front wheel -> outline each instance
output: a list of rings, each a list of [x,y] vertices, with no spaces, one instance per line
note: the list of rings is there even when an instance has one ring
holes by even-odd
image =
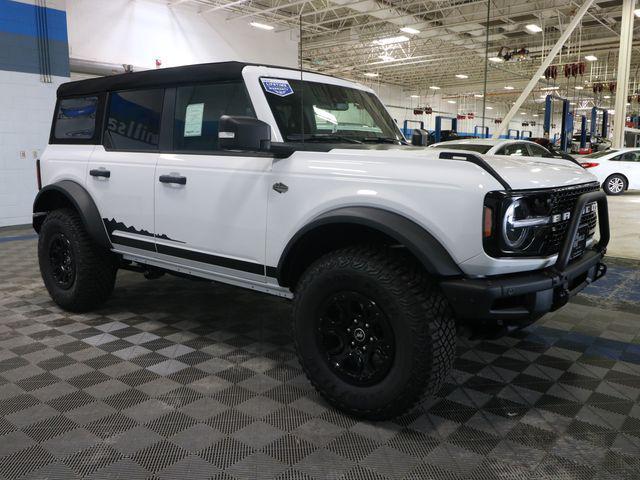
[[[40,230],[38,245],[38,256],[41,274],[45,285],[52,299],[62,308],[74,312],[82,312],[87,311],[99,305],[109,297],[114,287],[117,270],[117,263],[113,253],[96,245],[88,235],[77,213],[70,209],[61,209],[50,212],[45,219]]]
[[[613,174],[607,178],[603,184],[603,189],[607,195],[621,195],[626,189],[626,181],[624,177],[618,174]]]
[[[317,390],[334,406],[351,414],[370,419],[386,419],[400,415],[412,407],[426,394],[437,392],[449,372],[455,357],[456,333],[454,317],[446,299],[437,286],[415,262],[396,250],[379,247],[349,247],[330,253],[315,262],[304,274],[299,284],[294,301],[293,328],[297,352],[304,371]]]

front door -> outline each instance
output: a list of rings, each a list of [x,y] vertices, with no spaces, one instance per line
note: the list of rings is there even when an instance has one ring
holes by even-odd
[[[264,283],[265,237],[269,178],[273,160],[270,155],[233,153],[218,150],[218,121],[221,115],[255,116],[243,82],[221,83],[177,87],[175,94],[175,109],[173,123],[173,153],[160,153],[155,178],[155,226],[157,251],[162,260],[185,266],[196,271],[224,277],[228,280],[235,278]]]
[[[154,232],[154,174],[158,157],[158,150],[162,109],[164,93],[163,89],[110,92],[107,103],[107,112],[102,145],[98,145],[91,156],[86,182],[87,188],[96,203],[114,247],[119,250],[140,253],[139,250],[155,251]]]

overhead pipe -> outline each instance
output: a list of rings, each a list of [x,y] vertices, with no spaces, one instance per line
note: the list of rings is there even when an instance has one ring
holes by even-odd
[[[109,63],[77,58],[69,58],[70,72],[85,74],[100,76],[107,76],[124,73],[138,71],[149,70],[149,68],[124,64]]]

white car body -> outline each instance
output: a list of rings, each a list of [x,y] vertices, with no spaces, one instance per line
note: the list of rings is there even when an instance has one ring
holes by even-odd
[[[336,147],[327,151],[297,150],[285,158],[263,155],[163,152],[109,151],[102,145],[50,144],[42,155],[42,183],[44,187],[71,180],[87,190],[105,222],[132,228],[108,227],[113,251],[128,260],[287,297],[293,296],[290,287],[280,285],[275,273],[288,244],[304,227],[328,212],[344,207],[373,207],[400,215],[426,230],[441,244],[465,276],[474,278],[544,269],[554,264],[558,254],[543,257],[495,258],[485,253],[481,232],[484,199],[488,192],[501,190],[505,187],[490,171],[459,156],[452,159],[441,159],[441,149],[381,145],[366,149]],[[518,140],[496,142],[483,161],[514,190],[546,189],[586,184],[596,180],[591,173],[567,161],[550,158],[512,157],[494,154],[505,145],[534,143]],[[327,76],[287,69],[249,65],[243,68],[242,75],[257,118],[269,124],[273,143],[284,140],[260,83],[262,77],[313,81],[374,93],[371,89],[355,83]],[[164,175],[180,175],[189,179],[186,185],[160,184],[157,179]],[[110,178],[93,177],[95,170],[109,170]],[[489,140],[460,140],[455,143],[473,144],[493,142]],[[274,190],[276,184],[283,184],[289,188],[285,194]],[[216,260],[204,263],[203,258]]]
[[[614,149],[585,156],[581,158],[582,165],[587,168],[589,172],[595,175],[602,186],[613,175],[620,175],[626,180],[626,189],[630,189],[635,190],[640,189],[640,148],[624,148],[622,149]]]
[[[463,139],[465,138],[430,145],[431,148],[463,148],[468,145],[470,151],[475,151],[480,153],[478,147],[482,147],[483,153],[487,155],[495,155],[501,157],[508,157],[518,159],[534,159],[539,161],[556,165],[566,165],[569,160],[553,157],[549,151],[537,143],[528,140],[508,139]]]

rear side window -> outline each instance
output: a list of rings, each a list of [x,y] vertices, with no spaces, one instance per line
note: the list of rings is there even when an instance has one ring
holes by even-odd
[[[58,104],[55,118],[55,122],[53,136],[54,140],[60,140],[66,143],[83,143],[94,138],[96,125],[96,121],[98,106],[98,96],[61,99]]]
[[[112,92],[109,96],[107,119],[104,138],[105,147],[115,150],[151,151],[158,150],[163,101],[164,97],[164,89],[155,89],[151,90],[137,90],[118,92]]]
[[[553,155],[546,149],[541,146],[533,144],[527,144],[532,156],[548,158],[553,158]]]
[[[497,154],[499,155],[516,156],[530,156],[525,144],[518,143],[509,144],[504,146]]]
[[[178,151],[209,151],[218,149],[218,130],[219,118],[223,115],[245,116],[256,117],[244,85],[241,81],[229,83],[208,84],[178,87],[176,94],[173,150]]]

